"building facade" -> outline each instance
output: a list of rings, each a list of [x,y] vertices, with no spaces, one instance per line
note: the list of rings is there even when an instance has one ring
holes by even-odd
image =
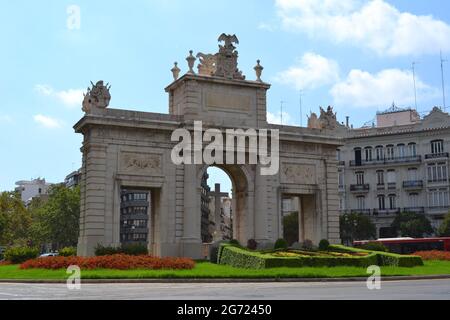
[[[213,241],[212,231],[214,228],[214,222],[211,218],[210,203],[210,199],[209,195],[210,191],[210,187],[208,185],[208,179],[209,177],[207,172],[205,171],[202,177],[201,184],[201,237],[203,243],[209,243]]]
[[[78,186],[81,180],[81,169],[71,173],[65,178],[64,185],[68,188],[73,188]]]
[[[377,227],[377,235],[382,238],[396,236],[390,227],[396,215],[401,211],[423,213],[427,216],[436,229],[450,209],[449,190],[450,115],[436,108],[422,120],[414,110],[402,110],[394,108],[377,115],[377,124],[366,128],[354,129],[338,124],[336,128],[340,135],[345,137],[345,146],[338,150],[338,160],[339,164],[338,179],[341,212],[359,212],[370,216]]]
[[[27,206],[31,202],[33,198],[40,197],[47,197],[48,191],[52,184],[47,183],[45,179],[37,178],[37,179],[26,181],[25,180],[16,182],[16,186],[15,191],[19,193],[21,197],[22,202],[24,202]]]

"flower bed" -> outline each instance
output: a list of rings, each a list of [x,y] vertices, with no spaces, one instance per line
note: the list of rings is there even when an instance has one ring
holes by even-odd
[[[155,270],[168,269],[180,270],[187,269],[194,269],[195,263],[192,259],[184,258],[160,258],[149,256],[132,256],[119,254],[117,255],[94,257],[48,257],[29,260],[20,265],[20,269],[65,269],[73,265],[79,266],[82,269],[116,269],[120,270],[141,269],[151,269]]]
[[[433,260],[450,261],[450,252],[433,250],[435,251],[423,251],[414,253],[414,255],[419,256],[424,260]]]

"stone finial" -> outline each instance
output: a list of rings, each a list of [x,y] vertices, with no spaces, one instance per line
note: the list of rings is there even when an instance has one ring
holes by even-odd
[[[173,76],[175,82],[179,77],[180,71],[181,71],[178,67],[178,63],[176,62],[175,61],[174,66],[171,70],[171,71],[173,75]]]
[[[261,78],[262,72],[264,69],[265,68],[260,65],[260,60],[257,60],[257,64],[254,68],[254,69],[256,73],[256,77],[257,77],[256,81],[261,82],[262,82]]]
[[[189,52],[190,54],[186,59],[188,63],[189,70],[188,73],[191,74],[195,74],[194,67],[194,66],[196,59],[193,55],[193,51],[191,49]]]
[[[95,84],[91,81],[92,87],[87,89],[87,93],[84,94],[84,98],[82,106],[82,110],[87,113],[93,108],[101,108],[103,109],[108,107],[111,99],[110,90],[111,87],[108,82],[105,86],[103,81],[99,81]]]

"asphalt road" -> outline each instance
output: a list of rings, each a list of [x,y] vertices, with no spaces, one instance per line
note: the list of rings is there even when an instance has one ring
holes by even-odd
[[[368,290],[365,282],[317,283],[247,283],[169,284],[82,284],[80,290],[68,290],[65,284],[14,284],[4,283],[0,284],[0,299],[29,300],[112,300],[122,299],[129,300],[268,300],[353,300],[396,300],[400,299],[415,300],[441,299],[450,300],[450,280],[421,280],[417,281],[406,281],[382,282],[380,290]]]

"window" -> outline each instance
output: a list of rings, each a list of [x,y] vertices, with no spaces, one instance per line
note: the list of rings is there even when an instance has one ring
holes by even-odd
[[[366,147],[365,150],[365,161],[367,162],[371,162],[372,160],[372,147]]]
[[[361,197],[357,197],[357,209],[360,210],[365,210],[366,207],[365,202],[365,197],[363,196],[359,196]]]
[[[430,191],[429,189],[428,200],[429,206],[433,208],[434,207],[447,207],[449,204],[449,194],[448,189],[431,189]]]
[[[396,200],[396,195],[389,195],[389,208],[390,210],[394,210],[397,209]]]
[[[442,140],[436,140],[431,142],[431,153],[434,154],[439,154],[444,152],[444,141]]]
[[[389,160],[393,160],[395,158],[394,151],[394,147],[393,145],[389,145],[386,147],[387,155],[387,159]]]
[[[409,168],[408,171],[408,177],[409,181],[416,181],[420,180],[418,178],[418,172],[417,168]]]
[[[364,172],[358,172],[357,171],[356,176],[357,185],[364,185]]]
[[[339,187],[343,187],[345,185],[344,176],[344,172],[340,171],[338,173],[338,181]]]
[[[377,171],[377,185],[383,185],[385,184],[384,179],[384,171]]]
[[[342,196],[339,200],[339,210],[343,211],[343,210],[347,209],[345,207],[345,200]]]
[[[409,156],[414,157],[418,156],[417,155],[417,147],[415,143],[410,143],[409,145],[408,143],[408,148]]]
[[[445,163],[430,163],[427,168],[427,174],[429,183],[430,182],[439,182],[446,181],[448,178],[448,171],[447,164]]]
[[[405,149],[405,145],[403,144],[399,144],[397,147],[398,153],[398,157],[401,158],[405,158],[406,156]]]
[[[385,196],[383,195],[379,195],[378,198],[378,206],[379,210],[385,210],[386,206],[385,208]]]
[[[419,206],[419,195],[416,193],[413,193],[409,194],[409,206],[412,208],[418,208]]]
[[[384,150],[383,146],[377,146],[376,149],[376,160],[379,161],[380,161],[384,160]]]
[[[355,157],[355,165],[357,166],[361,166],[362,164],[362,152],[361,148],[356,148],[354,149]]]
[[[337,149],[337,161],[342,161],[342,157],[341,150],[339,149]]]
[[[388,170],[387,177],[388,178],[388,182],[389,184],[393,184],[396,183],[396,171],[394,170]]]

